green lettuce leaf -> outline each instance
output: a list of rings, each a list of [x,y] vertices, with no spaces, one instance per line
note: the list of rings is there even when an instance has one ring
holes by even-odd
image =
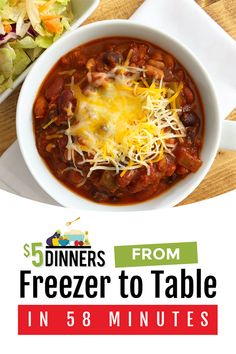
[[[17,41],[16,44],[17,47],[22,48],[28,49],[32,49],[37,47],[37,45],[35,41],[32,37],[28,36],[27,36],[22,39]]]
[[[47,48],[53,43],[53,37],[44,37],[39,35],[39,36],[36,37],[35,42],[38,47],[46,49]]]
[[[0,4],[0,8],[1,10],[0,12],[0,16],[4,19],[8,21],[17,22],[17,21],[19,17],[23,17],[24,18],[26,14],[26,10],[24,2],[20,2],[14,6],[10,6],[9,3],[9,1],[8,1],[4,4],[3,5],[2,9]]]
[[[25,5],[27,14],[31,23],[31,24],[36,32],[43,36],[45,35],[45,32],[42,26],[41,25],[41,20],[39,11],[34,0],[25,0]]]
[[[12,80],[12,75],[14,68],[14,61],[16,57],[15,51],[8,45],[6,45],[0,48],[0,93],[12,86],[13,81]]]
[[[0,20],[6,20],[10,23],[16,23],[16,28],[18,39],[10,42],[0,47],[0,93],[12,85],[14,79],[22,73],[41,53],[60,37],[60,34],[51,34],[45,27],[43,21],[41,21],[41,17],[40,8],[37,4],[42,4],[42,0],[0,0]],[[46,15],[59,15],[63,26],[64,30],[69,30],[73,17],[71,6],[71,0],[55,0],[55,2],[50,2],[50,6],[46,11]],[[28,26],[29,26],[27,21],[29,20],[34,29],[39,34],[35,39],[27,34]],[[0,32],[4,32],[2,25],[2,30],[0,27]]]
[[[42,48],[37,47],[32,49],[27,49],[25,50],[27,54],[31,60],[32,62],[42,53],[44,49]]]
[[[65,17],[63,17],[61,21],[61,22],[64,27],[64,28],[66,31],[70,29],[70,26],[71,20],[70,20]]]
[[[25,52],[24,50],[19,48],[20,49],[15,49],[16,58],[15,58],[14,62],[13,79],[14,79],[22,73],[28,66],[31,62],[30,58],[28,56]]]
[[[13,67],[14,59],[16,58],[15,51],[9,46],[5,46],[1,48],[0,49],[0,75],[2,75],[6,78],[9,78],[11,75],[13,71]]]

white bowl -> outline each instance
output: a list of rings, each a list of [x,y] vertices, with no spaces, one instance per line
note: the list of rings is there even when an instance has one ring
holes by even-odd
[[[84,26],[70,33],[42,54],[33,67],[24,83],[20,95],[17,108],[17,134],[21,150],[24,158],[33,176],[47,193],[63,206],[79,208],[85,210],[111,210],[116,211],[133,210],[146,210],[176,205],[191,193],[199,184],[203,179],[213,162],[218,149],[221,132],[221,127],[222,123],[220,119],[215,92],[209,76],[202,65],[188,49],[176,40],[157,30],[137,23],[125,20],[114,20],[98,22]],[[132,37],[146,40],[159,46],[174,55],[183,65],[191,75],[198,88],[202,98],[205,111],[205,134],[201,157],[203,164],[201,168],[195,173],[189,175],[167,191],[159,196],[145,202],[124,206],[113,206],[94,203],[79,196],[68,189],[54,177],[48,169],[38,153],[36,146],[32,123],[32,110],[33,104],[40,86],[45,77],[52,67],[62,56],[74,48],[87,42],[101,38],[107,37],[120,36]]]
[[[72,9],[74,16],[74,20],[72,24],[71,25],[70,31],[75,29],[79,27],[92,13],[95,10],[99,3],[99,0],[71,0],[72,5]],[[22,83],[30,70],[34,64],[38,59],[37,58],[34,62],[15,79],[11,88],[7,89],[3,92],[0,95],[0,104]],[[65,32],[59,40],[68,33],[69,32]]]

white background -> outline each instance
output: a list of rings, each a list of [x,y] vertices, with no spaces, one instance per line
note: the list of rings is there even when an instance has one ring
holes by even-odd
[[[83,351],[87,353],[118,353],[131,351],[137,353],[142,353],[148,350],[152,352],[191,354],[202,352],[219,353],[230,347],[230,353],[235,352],[236,346],[234,338],[235,334],[235,318],[236,314],[235,301],[235,250],[236,242],[235,219],[236,195],[235,191],[207,201],[188,206],[148,212],[124,213],[88,213],[41,204],[0,191],[0,213],[1,217],[0,226],[1,251],[0,260],[1,271],[0,298],[1,302],[0,331],[0,353],[48,353],[52,352],[58,354]],[[185,241],[198,241],[199,264],[183,266],[189,274],[194,274],[197,267],[201,268],[203,275],[214,275],[217,279],[217,297],[213,299],[201,299],[169,300],[163,297],[159,299],[154,299],[153,278],[149,274],[154,267],[147,267],[129,268],[126,273],[140,275],[144,280],[145,288],[141,299],[129,299],[122,300],[119,295],[118,282],[113,282],[107,293],[106,300],[84,300],[79,303],[95,303],[170,304],[196,304],[200,303],[219,304],[219,336],[95,336],[91,337],[85,336],[17,336],[17,305],[21,303],[30,304],[38,303],[57,304],[77,304],[78,300],[47,299],[42,293],[38,300],[33,300],[28,294],[26,299],[20,299],[19,290],[19,270],[24,269],[31,269],[32,273],[45,275],[54,274],[62,275],[91,274],[110,274],[113,278],[120,273],[120,269],[114,269],[113,246],[120,245],[154,243],[181,242]],[[55,269],[47,268],[37,269],[31,266],[30,259],[25,258],[23,254],[23,244],[33,242],[43,242],[58,229],[65,228],[65,223],[79,216],[82,218],[74,225],[76,229],[89,230],[89,238],[94,250],[104,249],[106,253],[106,267],[102,268],[79,269],[59,268]],[[167,275],[178,274],[182,265],[160,266],[155,269],[163,269]]]

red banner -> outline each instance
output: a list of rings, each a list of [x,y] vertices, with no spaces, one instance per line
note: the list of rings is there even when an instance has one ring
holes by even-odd
[[[18,335],[25,335],[108,335],[192,335],[217,335],[217,305],[18,305]]]

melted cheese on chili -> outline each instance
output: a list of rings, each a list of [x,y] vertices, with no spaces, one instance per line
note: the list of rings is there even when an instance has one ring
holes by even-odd
[[[71,87],[77,100],[76,117],[76,123],[70,125],[67,131],[69,156],[74,162],[74,152],[80,153],[81,162],[74,164],[79,170],[79,165],[87,162],[91,164],[89,175],[95,170],[113,170],[123,175],[129,170],[145,166],[148,174],[150,164],[158,161],[163,158],[164,153],[172,154],[177,142],[172,139],[182,139],[185,135],[185,129],[178,116],[177,99],[182,89],[182,83],[177,87],[163,87],[161,82],[153,81],[150,87],[144,77],[140,78],[140,71],[135,72],[135,68],[116,68],[116,74],[112,73],[106,85],[87,95],[83,94],[79,86],[72,83]],[[125,74],[130,70],[130,76]]]

